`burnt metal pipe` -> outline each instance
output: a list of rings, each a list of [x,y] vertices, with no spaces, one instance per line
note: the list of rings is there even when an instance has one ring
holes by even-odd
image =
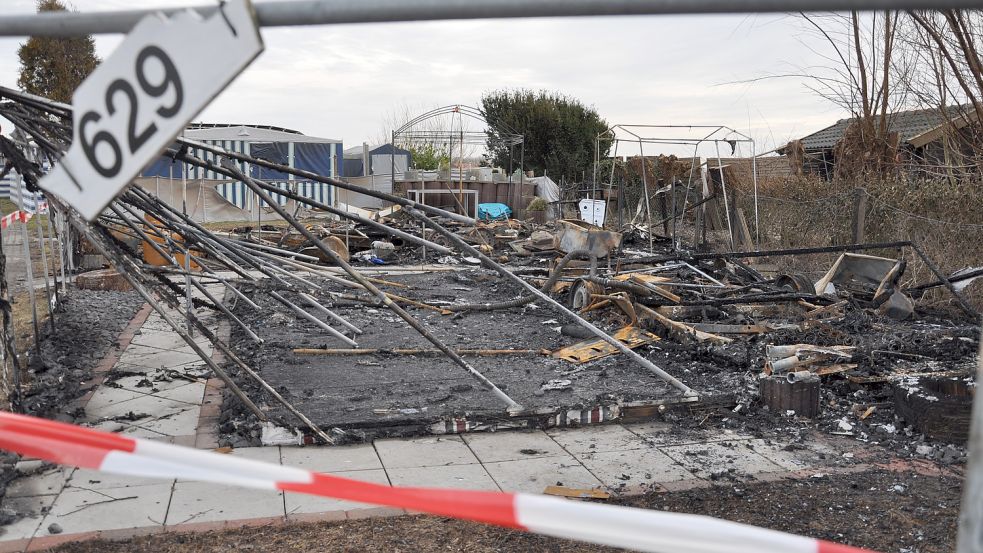
[[[458,236],[415,209],[409,208],[405,210],[411,215],[426,224],[459,248],[480,259],[484,266],[494,270],[507,279],[522,287],[601,339],[610,344],[640,365],[688,396],[696,397],[697,393],[689,387],[610,335],[595,326],[561,304],[547,294],[541,291],[508,270],[463,240]]]
[[[489,311],[519,307],[526,305],[535,301],[539,297],[533,294],[507,301],[494,303],[456,305],[443,306],[448,311],[458,312],[465,311]],[[547,280],[540,288],[542,292],[549,293],[560,278],[563,270],[573,259],[590,255],[590,252],[586,250],[575,250],[568,253],[559,261]]]
[[[289,223],[341,268],[368,291],[377,297],[387,307],[470,374],[497,397],[508,405],[510,410],[520,410],[521,406],[507,395],[486,377],[478,371],[424,327],[417,320],[350,265],[335,252],[316,239],[313,233],[290,215],[270,197],[268,193],[251,178],[243,173],[228,160],[224,158],[223,163],[232,176],[244,183],[265,202],[271,206],[277,214]],[[184,158],[192,158],[185,153]]]
[[[282,304],[290,309],[297,315],[313,323],[335,337],[354,348],[358,347],[358,343],[354,341],[324,322],[283,297],[275,291],[270,291],[268,294]]]
[[[343,318],[319,303],[315,297],[305,293],[300,293],[299,296],[303,298],[308,304],[330,317],[337,322],[341,324],[356,334],[362,334],[363,331]]]
[[[126,255],[118,255],[112,242],[101,235],[73,212],[59,206],[61,210],[68,215],[67,219],[91,242],[105,255],[138,292],[189,345],[212,370],[259,420],[267,422],[268,418],[245,394],[224,370],[219,367],[198,345],[190,335],[177,322],[173,320],[144,287],[137,275],[140,275],[139,267]],[[335,443],[332,438],[290,403],[251,368],[245,363],[204,324],[193,314],[191,320],[202,335],[224,354],[226,358],[232,361],[244,371],[268,393],[327,443]],[[168,295],[166,289],[160,296],[180,309],[180,301]],[[48,199],[54,203],[58,200]]]
[[[219,300],[207,290],[206,286],[203,285],[194,278],[190,278],[191,284],[210,300],[217,308],[231,320],[237,324],[249,337],[255,343],[262,344],[263,340],[253,331],[247,325]]]

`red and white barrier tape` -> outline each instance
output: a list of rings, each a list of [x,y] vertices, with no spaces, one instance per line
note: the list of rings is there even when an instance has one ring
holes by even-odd
[[[127,437],[63,423],[8,413],[0,413],[0,448],[53,462],[132,476],[195,480],[262,489],[272,489],[389,506],[523,530],[552,536],[650,552],[671,553],[870,553],[861,549],[703,516],[604,505],[530,494],[387,486],[152,441]]]
[[[31,219],[33,215],[27,211],[19,210],[20,211],[15,211],[7,215],[0,218],[0,228],[6,228],[10,225],[16,222],[23,222],[25,223]]]

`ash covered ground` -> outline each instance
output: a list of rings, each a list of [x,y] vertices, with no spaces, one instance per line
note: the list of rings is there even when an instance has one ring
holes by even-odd
[[[348,348],[342,342],[295,315],[266,295],[253,293],[250,297],[269,312],[257,313],[241,302],[235,312],[248,324],[257,327],[266,343],[256,346],[239,329],[233,329],[232,341],[237,353],[300,410],[321,426],[374,431],[372,435],[420,433],[432,422],[452,416],[481,415],[486,421],[496,417],[507,419],[506,406],[463,369],[442,355],[412,355],[385,353],[366,355],[301,355],[292,352],[296,348]],[[579,365],[541,354],[540,350],[553,350],[584,340],[573,336],[560,316],[539,304],[505,310],[448,315],[407,305],[407,309],[448,346],[457,349],[532,349],[535,353],[487,357],[465,356],[466,360],[526,409],[589,408],[618,402],[679,397],[680,393],[621,354]],[[432,304],[493,302],[517,298],[519,290],[492,272],[476,269],[411,275],[389,275],[382,278],[410,287],[386,290]],[[434,348],[432,344],[386,308],[340,301],[331,308],[365,332],[356,338],[360,348]],[[294,427],[296,423],[285,410],[267,398],[279,421]],[[570,381],[562,390],[543,389],[543,385],[556,380]],[[260,393],[250,381],[242,378],[241,385],[250,393]],[[323,281],[324,290],[345,291],[338,286]],[[661,344],[639,350],[644,354],[654,353]],[[330,306],[326,292],[318,298]],[[288,299],[304,305],[297,297],[287,294]]]
[[[805,330],[787,329],[736,337],[730,344],[682,343],[656,325],[648,328],[663,339],[635,350],[700,393],[698,404],[673,406],[657,415],[675,423],[680,433],[727,427],[761,437],[803,442],[814,429],[884,447],[898,454],[929,458],[947,463],[962,463],[966,451],[957,443],[925,437],[898,415],[893,404],[899,385],[898,375],[932,373],[971,375],[980,329],[969,320],[919,313],[914,320],[896,321],[858,305],[848,304],[842,317]],[[345,430],[343,441],[432,432],[429,425],[450,416],[480,417],[487,422],[508,421],[504,405],[451,361],[440,355],[298,355],[294,348],[345,348],[349,347],[254,290],[251,297],[270,311],[259,315],[240,302],[235,312],[258,330],[267,343],[256,346],[234,327],[232,341],[237,352],[293,404],[321,426]],[[580,365],[540,355],[512,355],[503,357],[465,357],[472,364],[527,409],[579,409],[617,402],[678,398],[678,392],[621,354]],[[582,340],[570,335],[568,322],[540,302],[519,308],[451,315],[414,307],[406,307],[451,348],[520,348],[553,350]],[[767,409],[758,397],[758,378],[764,365],[766,344],[853,345],[854,370],[822,377],[820,416],[809,419]],[[467,270],[381,277],[410,287],[383,289],[432,304],[494,302],[519,297],[519,289],[488,270]],[[385,308],[339,300],[331,308],[364,331],[358,338],[360,348],[431,348],[427,341]],[[799,320],[794,306],[767,310],[767,317],[715,308],[697,309],[681,320],[747,324],[763,320],[792,323]],[[223,429],[229,444],[257,443],[258,425],[228,400]],[[280,424],[298,428],[298,422],[247,379],[238,379],[251,396],[262,398]],[[612,309],[592,311],[585,317],[610,332],[628,323],[623,314]],[[550,380],[570,380],[569,389],[542,390]],[[346,292],[336,285],[324,282],[324,291]],[[318,298],[327,305],[332,304],[325,292]]]
[[[44,323],[40,358],[31,350],[23,404],[24,412],[34,415],[71,420],[72,413],[64,412],[70,402],[80,395],[79,384],[92,377],[92,371],[116,345],[120,334],[144,302],[136,292],[101,291],[73,289],[63,296],[55,315],[55,329]]]

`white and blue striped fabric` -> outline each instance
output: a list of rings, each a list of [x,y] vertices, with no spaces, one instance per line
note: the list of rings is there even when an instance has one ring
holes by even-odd
[[[300,195],[330,205],[332,201],[332,187],[326,184],[309,181],[279,181],[271,183],[282,189],[293,190]],[[243,210],[251,210],[254,202],[254,195],[243,182],[225,182],[217,186],[217,190],[222,197]],[[250,154],[249,143],[242,141],[213,141],[205,140],[205,142],[233,152]],[[188,179],[196,179],[200,178],[221,180],[227,177],[200,167],[189,167]],[[199,150],[192,150],[192,154],[204,160],[218,161],[218,156],[210,152]],[[288,198],[279,194],[272,194],[280,206],[285,206],[288,202]],[[238,160],[237,165],[242,172],[248,172],[249,168],[247,163]],[[264,201],[262,207],[267,207]]]
[[[34,214],[47,212],[47,202],[42,192],[29,192],[26,187],[22,184],[18,187],[18,176],[16,172],[10,171],[0,182],[0,198],[7,198],[14,202],[18,209]]]

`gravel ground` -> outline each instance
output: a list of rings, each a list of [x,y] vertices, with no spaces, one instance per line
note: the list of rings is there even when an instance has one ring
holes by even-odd
[[[624,502],[630,506],[707,515],[885,552],[929,553],[953,551],[962,481],[957,478],[879,471],[748,485],[733,485],[671,493],[644,495]],[[196,534],[169,534],[141,537],[119,542],[95,541],[65,544],[53,550],[63,553],[175,553],[245,551],[309,552],[388,551],[394,552],[465,551],[472,553],[513,552],[604,552],[616,550],[425,515],[388,518],[375,518],[332,523],[307,523],[278,527],[247,528]]]

